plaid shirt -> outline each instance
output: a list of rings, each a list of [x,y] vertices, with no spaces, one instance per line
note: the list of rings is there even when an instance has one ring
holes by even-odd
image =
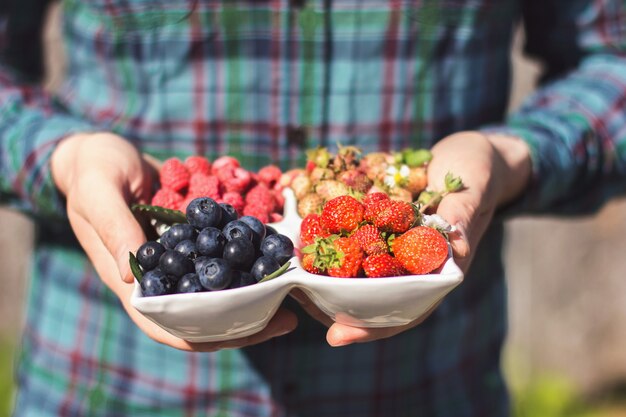
[[[454,416],[507,416],[507,391],[499,369],[500,353],[506,330],[506,290],[500,252],[503,239],[502,223],[495,222],[484,238],[467,278],[422,326],[387,340],[332,349],[324,341],[325,328],[303,316],[296,332],[251,348],[206,354],[185,353],[155,343],[138,330],[124,312],[115,296],[103,285],[73,239],[49,171],[49,157],[59,139],[75,131],[109,130],[121,134],[146,152],[161,158],[195,154],[236,156],[251,170],[273,161],[287,168],[304,164],[304,149],[318,145],[355,144],[367,151],[429,145],[455,130],[478,129],[514,133],[531,145],[534,173],[530,189],[510,212],[580,212],[593,209],[626,186],[626,5],[623,0],[392,0],[292,0],[219,2],[211,0],[64,0],[64,28],[67,56],[67,80],[55,96],[46,95],[36,84],[41,74],[40,39],[45,0],[0,3],[0,194],[4,202],[31,214],[39,226],[18,375],[17,416]],[[512,27],[522,17],[528,36],[527,51],[545,62],[545,85],[519,110],[505,119],[510,74],[509,59]]]

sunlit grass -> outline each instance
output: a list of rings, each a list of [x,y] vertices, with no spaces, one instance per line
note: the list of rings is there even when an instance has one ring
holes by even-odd
[[[8,417],[10,414],[13,402],[14,392],[13,375],[13,369],[15,349],[15,344],[9,341],[5,338],[0,337],[0,417]]]

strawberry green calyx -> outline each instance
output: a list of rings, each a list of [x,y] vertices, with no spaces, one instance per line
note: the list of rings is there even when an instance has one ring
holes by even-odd
[[[462,179],[460,177],[456,177],[450,172],[448,172],[445,177],[444,181],[446,192],[447,193],[455,192],[460,190],[465,187],[464,186]]]
[[[437,206],[445,196],[451,193],[461,191],[465,187],[461,178],[459,177],[455,177],[452,173],[448,172],[445,176],[444,181],[444,191],[431,191],[427,190],[422,192],[418,197],[417,203],[420,213],[425,213],[428,208]]]
[[[318,238],[313,245],[309,245],[301,250],[305,256],[313,255],[314,259],[311,265],[323,274],[336,277],[354,278],[360,275],[364,253],[356,240],[349,237],[344,237],[337,235],[332,235],[326,238]]]
[[[315,242],[302,248],[301,250],[302,254],[310,254],[314,256],[313,266],[323,272],[327,271],[329,267],[333,267],[340,263],[343,256],[343,253],[336,251],[334,247],[334,242],[341,236],[334,234],[327,237],[319,237],[315,238]]]

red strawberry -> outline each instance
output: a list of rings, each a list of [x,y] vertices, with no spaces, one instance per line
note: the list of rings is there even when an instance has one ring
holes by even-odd
[[[404,201],[392,200],[382,200],[367,206],[365,213],[365,219],[371,222],[382,231],[393,233],[403,233],[413,226],[417,218],[414,206],[410,203]]]
[[[320,220],[322,227],[326,229],[329,233],[334,233],[349,232],[355,230],[363,220],[364,211],[364,207],[358,200],[351,196],[343,195],[329,200],[323,207]]]
[[[315,213],[309,213],[302,221],[300,227],[300,238],[302,246],[306,246],[314,243],[316,237],[328,237],[328,233],[321,227],[320,220],[320,216]]]
[[[366,208],[374,203],[378,201],[385,200],[389,200],[389,197],[387,193],[381,192],[371,192],[363,196],[363,197],[361,201]]]
[[[394,239],[392,247],[395,257],[411,274],[427,274],[440,267],[448,256],[448,245],[446,240],[440,232],[433,228],[425,226],[417,226]]]
[[[403,265],[394,257],[387,253],[368,255],[364,260],[362,265],[366,276],[372,278],[396,276],[406,275],[407,272]]]
[[[383,253],[387,253],[389,249],[386,242],[383,238],[380,232],[376,226],[369,224],[365,224],[358,228],[351,236],[357,240],[366,254],[370,255]]]
[[[162,188],[168,188],[175,191],[181,191],[189,185],[190,175],[187,169],[181,161],[175,157],[165,160],[159,172],[160,181]]]
[[[359,276],[362,269],[362,263],[364,254],[356,240],[348,237],[341,237],[333,240],[333,248],[336,254],[332,262],[330,262],[327,272],[329,276],[337,277],[354,278]]]
[[[316,239],[314,244],[306,246],[301,249],[303,256],[303,264],[311,265],[306,267],[311,269],[315,268],[321,272],[331,276],[338,277],[352,278],[360,276],[362,269],[362,262],[364,254],[356,240],[350,237],[340,237],[337,235],[330,235],[329,237]],[[311,255],[314,259],[304,259],[307,255]]]
[[[221,199],[221,189],[219,180],[216,176],[208,175],[201,173],[197,173],[190,176],[188,194],[198,197],[209,197],[215,200]]]
[[[166,188],[162,188],[157,191],[154,195],[151,200],[151,204],[157,206],[163,207],[176,210],[180,209],[180,206],[184,199],[182,195],[170,189]]]
[[[211,175],[211,164],[207,158],[200,156],[191,156],[185,159],[184,164],[188,171],[192,175],[197,173],[201,173],[207,175]]]
[[[322,270],[314,265],[315,259],[315,254],[311,253],[304,253],[303,256],[301,260],[301,264],[304,270],[310,273],[319,275],[325,273]]]

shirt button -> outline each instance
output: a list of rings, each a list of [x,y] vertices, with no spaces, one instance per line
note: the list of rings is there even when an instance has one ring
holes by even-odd
[[[293,146],[297,146],[301,148],[305,148],[307,144],[307,132],[305,128],[301,126],[297,126],[289,125],[286,129],[287,141],[289,145]]]

